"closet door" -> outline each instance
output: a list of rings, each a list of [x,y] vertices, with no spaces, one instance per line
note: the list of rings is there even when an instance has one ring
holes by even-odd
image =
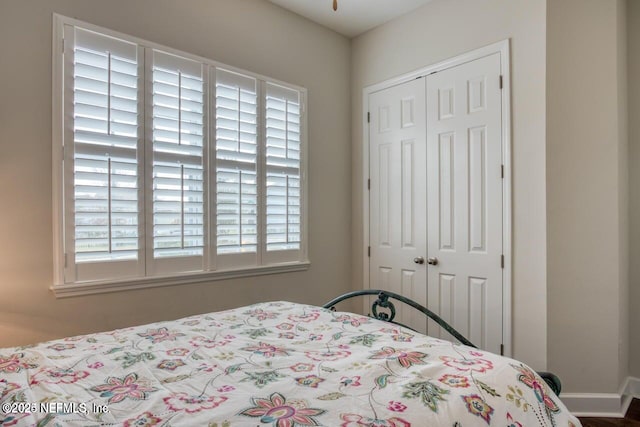
[[[500,79],[500,53],[491,55],[374,93],[369,98],[370,210],[370,229],[369,288],[389,290],[404,295],[426,306],[443,318],[477,346],[496,353],[502,351],[503,323],[503,236],[502,115]],[[454,339],[433,322],[426,322],[421,314],[407,307],[400,307],[397,320],[431,336],[447,339]]]
[[[502,341],[503,274],[502,264],[503,212],[501,105],[500,70],[500,53],[492,55],[429,75],[426,79],[427,120],[428,280],[428,307],[442,317],[478,347],[500,354]],[[450,335],[431,321],[428,328],[429,335],[448,339]]]
[[[389,290],[406,296],[423,305],[427,306],[427,271],[425,262],[427,245],[426,215],[427,211],[426,170],[426,142],[425,79],[421,78],[371,94],[369,99],[370,123],[370,252],[370,288]],[[396,320],[419,331],[426,332],[426,320],[423,314],[409,307],[399,306]]]

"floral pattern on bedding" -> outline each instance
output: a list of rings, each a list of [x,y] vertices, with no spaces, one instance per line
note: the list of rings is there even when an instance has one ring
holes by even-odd
[[[335,312],[316,307],[285,302],[272,302],[172,321],[71,338],[18,348],[0,349],[0,403],[41,402],[85,403],[87,410],[22,413],[0,412],[0,425],[109,425],[142,426],[181,425],[294,427],[301,426],[364,427],[451,426],[580,426],[540,377],[523,363],[472,348],[425,336],[404,328],[355,314]],[[106,405],[108,413],[93,409]]]

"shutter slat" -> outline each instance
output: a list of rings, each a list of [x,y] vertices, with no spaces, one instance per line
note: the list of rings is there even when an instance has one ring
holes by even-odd
[[[75,149],[76,153],[82,153],[88,155],[101,156],[108,152],[112,157],[125,158],[135,160],[137,157],[137,138],[117,135],[109,135],[88,130],[76,130],[74,137]]]
[[[196,135],[201,138],[203,134],[202,123],[203,123],[201,114],[199,122],[195,122],[189,121],[190,116],[183,117],[179,120],[177,119],[167,118],[160,115],[155,116],[155,109],[154,112],[154,130],[158,129],[175,132],[179,131],[183,134]]]

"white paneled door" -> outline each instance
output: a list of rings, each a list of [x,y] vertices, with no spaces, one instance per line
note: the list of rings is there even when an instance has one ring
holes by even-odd
[[[374,93],[369,98],[371,119],[370,134],[370,240],[371,244],[370,273],[371,288],[386,289],[406,296],[423,305],[427,304],[427,270],[424,262],[427,248],[427,231],[426,217],[427,213],[426,172],[426,143],[425,79],[419,79]],[[424,315],[409,307],[399,307],[399,321],[425,333],[427,324]]]
[[[500,54],[496,53],[370,95],[370,173],[371,179],[370,202],[370,287],[395,291],[422,303],[442,317],[477,346],[496,353],[501,351],[503,324],[503,282],[502,271],[503,225],[502,130],[501,121]],[[452,338],[433,322],[429,322],[426,329],[429,335],[446,339]],[[403,312],[399,320],[419,330],[425,330],[416,317]]]

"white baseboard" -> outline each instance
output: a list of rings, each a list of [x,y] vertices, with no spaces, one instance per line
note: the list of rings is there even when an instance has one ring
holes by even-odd
[[[640,397],[640,378],[628,377],[623,384],[619,393],[561,393],[561,399],[572,414],[582,417],[616,417],[623,418],[630,404],[633,397]]]
[[[627,379],[627,383],[625,389],[625,394],[629,395],[633,397],[640,398],[640,378],[628,377]]]
[[[614,393],[562,393],[561,396],[562,401],[572,414],[582,417],[624,417],[624,404],[622,395]]]

